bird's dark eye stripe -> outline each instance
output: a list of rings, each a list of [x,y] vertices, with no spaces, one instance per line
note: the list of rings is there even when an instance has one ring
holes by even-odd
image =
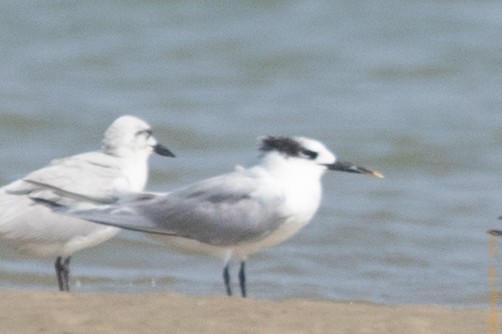
[[[153,132],[151,129],[146,129],[148,130],[142,130],[138,131],[135,135],[137,136],[146,135],[147,138],[151,136],[152,136]]]
[[[318,154],[319,153],[310,150],[304,149],[300,152],[304,155],[313,160],[317,158]]]

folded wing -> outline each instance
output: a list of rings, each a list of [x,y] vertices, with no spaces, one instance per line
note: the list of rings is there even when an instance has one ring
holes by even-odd
[[[280,212],[284,196],[279,192],[270,192],[262,186],[258,187],[255,179],[247,176],[243,173],[236,172],[205,180],[169,194],[148,194],[144,196],[139,196],[125,204],[108,206],[85,211],[69,212],[71,215],[98,223],[120,227],[126,229],[182,237],[192,239],[208,244],[222,246],[236,244],[264,237],[272,232],[288,218]]]

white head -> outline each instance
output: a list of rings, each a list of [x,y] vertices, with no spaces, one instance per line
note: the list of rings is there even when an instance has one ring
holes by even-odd
[[[290,166],[294,161],[294,163],[310,170],[317,171],[320,176],[327,170],[340,171],[370,175],[381,178],[383,177],[380,173],[371,171],[367,169],[350,163],[338,161],[333,153],[328,150],[321,142],[304,137],[268,136],[262,140],[260,149],[264,155],[274,154],[281,159],[287,161]]]
[[[132,156],[148,156],[154,152],[160,155],[174,157],[174,154],[165,147],[157,143],[150,126],[145,122],[138,118],[131,116],[122,116],[115,120],[105,132],[102,149],[105,153],[119,157]]]

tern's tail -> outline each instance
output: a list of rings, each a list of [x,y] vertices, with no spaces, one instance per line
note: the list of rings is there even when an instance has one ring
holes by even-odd
[[[149,219],[139,213],[133,205],[129,205],[127,204],[109,205],[98,206],[94,208],[82,210],[72,210],[71,208],[59,206],[53,206],[51,207],[53,211],[59,214],[73,217],[104,225],[112,226],[134,231],[157,234],[168,235],[172,236],[176,234],[160,229],[158,225],[153,224]],[[145,198],[136,198],[136,200],[142,201]]]

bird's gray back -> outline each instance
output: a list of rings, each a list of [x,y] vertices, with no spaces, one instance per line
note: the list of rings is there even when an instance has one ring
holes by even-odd
[[[282,191],[267,192],[262,188],[266,186],[263,181],[259,182],[252,175],[236,172],[198,182],[185,188],[151,200],[139,202],[134,205],[134,210],[161,231],[166,231],[178,236],[190,238],[209,244],[222,246],[255,240],[266,236],[278,228],[286,218],[281,212],[280,208],[283,200]]]

